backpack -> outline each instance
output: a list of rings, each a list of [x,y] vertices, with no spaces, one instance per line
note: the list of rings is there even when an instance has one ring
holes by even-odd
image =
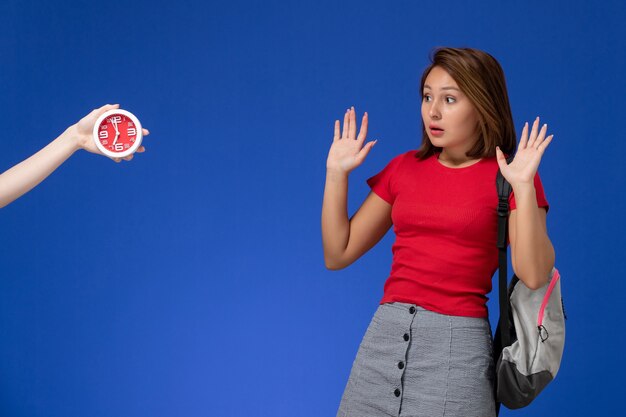
[[[530,289],[514,274],[507,289],[507,229],[509,206],[508,199],[511,192],[511,186],[498,170],[496,182],[499,200],[498,211],[499,285],[500,316],[494,340],[494,359],[496,363],[496,380],[494,385],[497,415],[502,403],[511,410],[524,407],[531,403],[546,386],[550,382],[554,379],[559,369],[564,349],[565,333],[565,314],[561,294],[561,283],[559,271],[553,268],[548,281],[544,286],[536,290]]]

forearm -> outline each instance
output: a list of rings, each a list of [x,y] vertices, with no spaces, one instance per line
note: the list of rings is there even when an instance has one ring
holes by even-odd
[[[329,170],[327,172],[322,211],[322,235],[325,263],[328,268],[336,269],[337,261],[345,251],[348,244],[350,232],[350,221],[348,217],[347,206],[348,178],[348,174]]]
[[[530,288],[539,288],[545,284],[554,265],[555,259],[554,249],[545,229],[537,208],[535,187],[531,184],[525,184],[513,188],[517,205],[515,222],[515,243],[516,253],[512,254],[516,268],[515,274]]]
[[[38,152],[0,175],[0,208],[5,206],[29,191],[39,184],[75,152],[79,147],[77,137],[74,131],[75,127],[73,126],[64,131],[61,135]]]

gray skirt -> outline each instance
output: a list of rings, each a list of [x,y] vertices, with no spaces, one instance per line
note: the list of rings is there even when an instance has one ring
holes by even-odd
[[[399,416],[414,417],[474,417],[495,417],[494,386],[494,367],[492,355],[491,329],[488,319],[442,315],[415,305],[397,302],[384,304],[379,306],[362,340],[342,398],[337,417]]]

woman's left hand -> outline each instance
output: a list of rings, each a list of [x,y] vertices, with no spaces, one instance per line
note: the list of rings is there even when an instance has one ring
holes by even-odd
[[[498,146],[496,150],[497,161],[503,176],[513,186],[524,184],[532,184],[544,151],[551,142],[553,135],[545,136],[547,131],[547,124],[544,124],[539,131],[539,116],[534,121],[530,135],[528,138],[528,123],[524,125],[518,149],[511,164],[507,164],[505,156]]]

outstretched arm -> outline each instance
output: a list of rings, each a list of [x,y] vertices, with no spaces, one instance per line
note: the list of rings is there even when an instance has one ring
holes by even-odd
[[[92,139],[93,127],[98,117],[105,112],[119,107],[119,105],[107,105],[94,110],[75,124],[66,129],[61,135],[35,154],[0,175],[0,208],[9,204],[35,187],[47,177],[75,152],[81,148],[93,153],[101,154]],[[136,151],[139,153],[144,152],[146,148],[142,146]],[[149,134],[148,130],[143,129],[144,136]],[[134,155],[130,155],[124,160],[131,160]],[[115,158],[115,162],[120,162],[120,158]]]

